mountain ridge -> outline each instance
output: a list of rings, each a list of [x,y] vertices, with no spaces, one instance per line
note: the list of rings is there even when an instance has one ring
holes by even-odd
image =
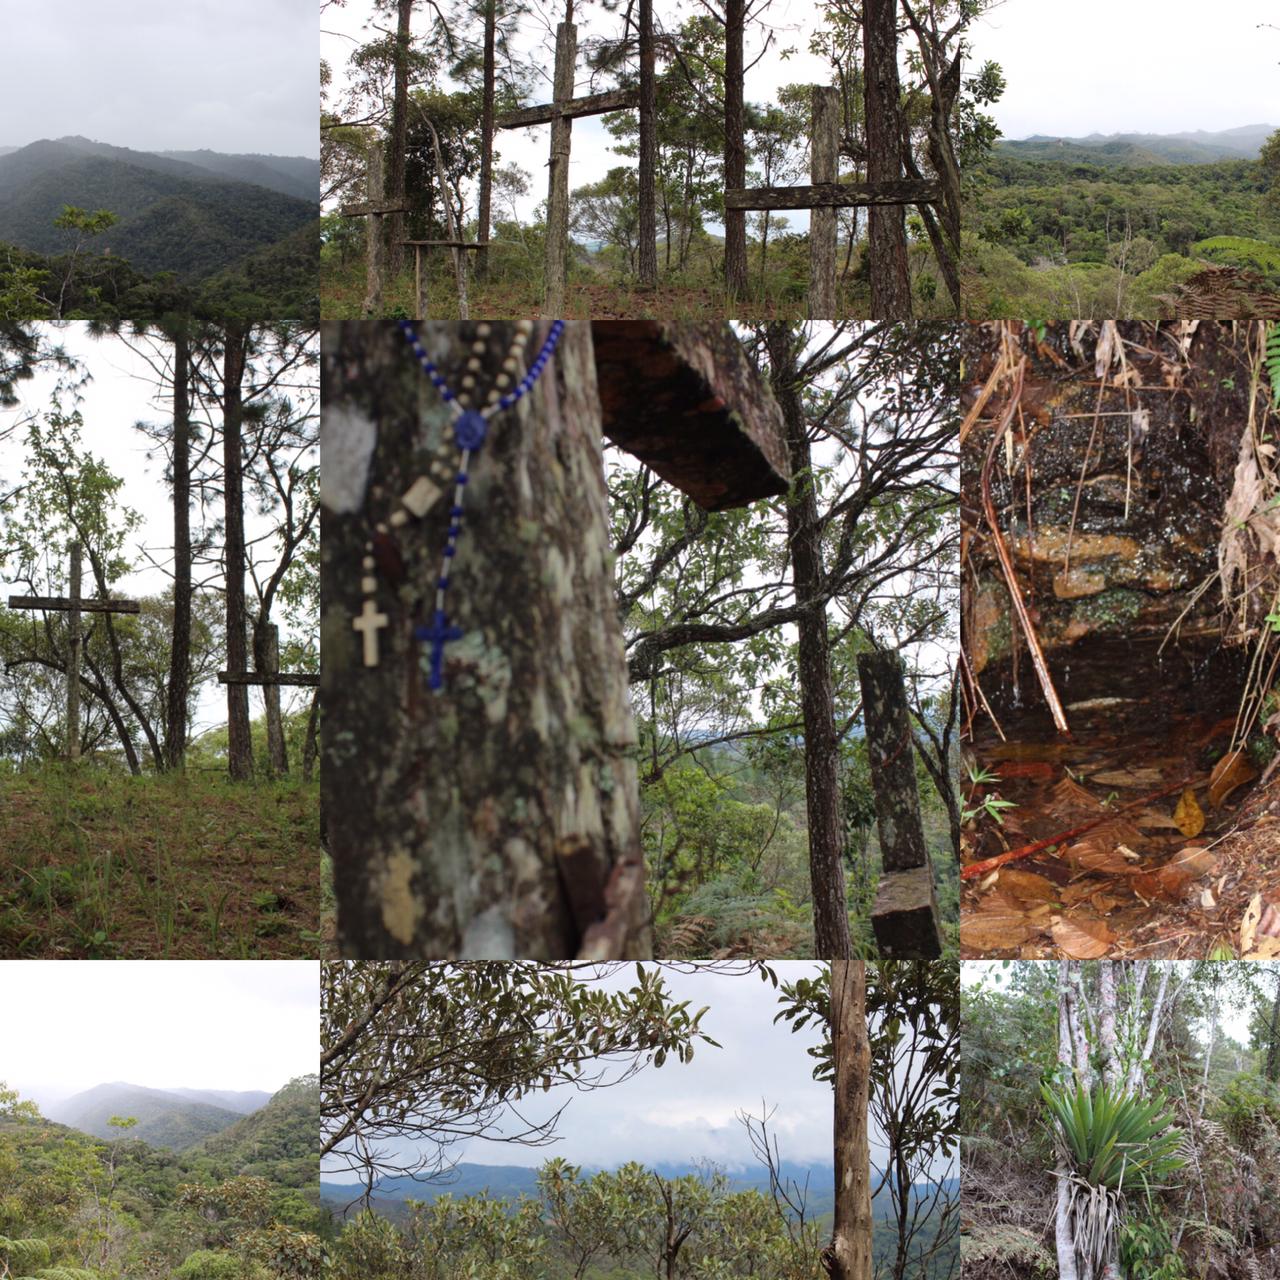
[[[48,1118],[94,1137],[105,1139],[124,1137],[140,1140],[152,1146],[181,1151],[241,1120],[244,1113],[170,1091],[117,1081],[94,1086],[48,1107]],[[126,1131],[109,1124],[112,1117],[135,1118],[138,1123]]]
[[[1102,165],[1125,165],[1129,167],[1182,164],[1214,163],[1231,160],[1256,160],[1265,141],[1276,131],[1277,125],[1251,124],[1224,130],[1194,130],[1162,134],[1131,131],[1103,134],[1096,132],[1082,136],[1035,134],[1019,139],[1001,138],[996,145],[997,152],[1027,159],[1052,160],[1067,163],[1094,163]]]

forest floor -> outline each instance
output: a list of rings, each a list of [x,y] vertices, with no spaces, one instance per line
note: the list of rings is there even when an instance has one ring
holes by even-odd
[[[315,955],[319,928],[319,786],[290,780],[237,785],[211,774],[124,776],[83,766],[73,769],[57,765],[0,779],[0,958],[285,958]]]
[[[722,320],[731,310],[722,290],[707,285],[667,283],[652,291],[600,279],[569,282],[564,317],[574,319],[611,319]],[[468,310],[472,319],[536,317],[541,314],[541,280],[532,278],[495,281],[483,286],[471,282]],[[343,266],[332,264],[322,267],[321,314],[326,319],[361,319],[365,290],[364,262],[352,260]],[[760,321],[778,318],[802,319],[808,314],[803,282],[784,292],[784,296],[750,298],[731,306],[735,318]],[[384,294],[384,314],[389,317],[410,318],[417,314],[412,271],[389,283]],[[458,319],[457,301],[451,281],[432,280],[427,292],[431,319]],[[870,299],[846,290],[837,301],[838,313],[851,318],[869,314]]]

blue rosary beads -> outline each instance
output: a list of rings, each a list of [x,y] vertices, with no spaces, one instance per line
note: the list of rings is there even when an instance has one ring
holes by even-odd
[[[554,320],[544,342],[525,374],[512,385],[534,325],[530,320],[516,321],[516,331],[509,351],[481,409],[469,407],[477,390],[477,377],[492,329],[489,323],[476,324],[476,336],[456,394],[426,353],[411,321],[398,322],[422,368],[452,412],[454,440],[460,452],[446,544],[436,590],[435,609],[432,624],[415,628],[415,639],[431,645],[428,685],[435,692],[443,687],[444,644],[462,638],[463,629],[449,622],[445,598],[451,579],[451,565],[461,531],[470,457],[484,445],[491,417],[510,408],[531,390],[554,354],[564,329],[564,320]]]

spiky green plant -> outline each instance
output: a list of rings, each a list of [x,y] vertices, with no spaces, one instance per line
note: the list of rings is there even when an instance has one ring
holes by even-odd
[[[1100,1084],[1091,1090],[1079,1085],[1068,1091],[1042,1083],[1041,1091],[1056,1138],[1070,1162],[1070,1211],[1077,1253],[1086,1277],[1100,1274],[1116,1252],[1117,1233],[1124,1216],[1125,1191],[1140,1188],[1149,1195],[1185,1163],[1178,1153],[1182,1134],[1174,1125],[1163,1094],[1147,1100]]]

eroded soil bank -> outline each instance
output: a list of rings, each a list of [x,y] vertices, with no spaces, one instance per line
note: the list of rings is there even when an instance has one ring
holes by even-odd
[[[1255,899],[1280,902],[1280,798],[1260,782],[1274,753],[1266,672],[1254,670],[1260,624],[1275,593],[1275,555],[1245,520],[1228,518],[1246,455],[1267,470],[1265,411],[1260,419],[1256,353],[1243,326],[1180,322],[1164,325],[973,326],[965,359],[967,422],[961,461],[965,519],[963,619],[971,751],[962,941],[965,956],[1235,955],[1244,916]],[[1224,574],[1224,522],[1246,529],[1233,563]],[[999,860],[1031,845],[1031,856]]]

